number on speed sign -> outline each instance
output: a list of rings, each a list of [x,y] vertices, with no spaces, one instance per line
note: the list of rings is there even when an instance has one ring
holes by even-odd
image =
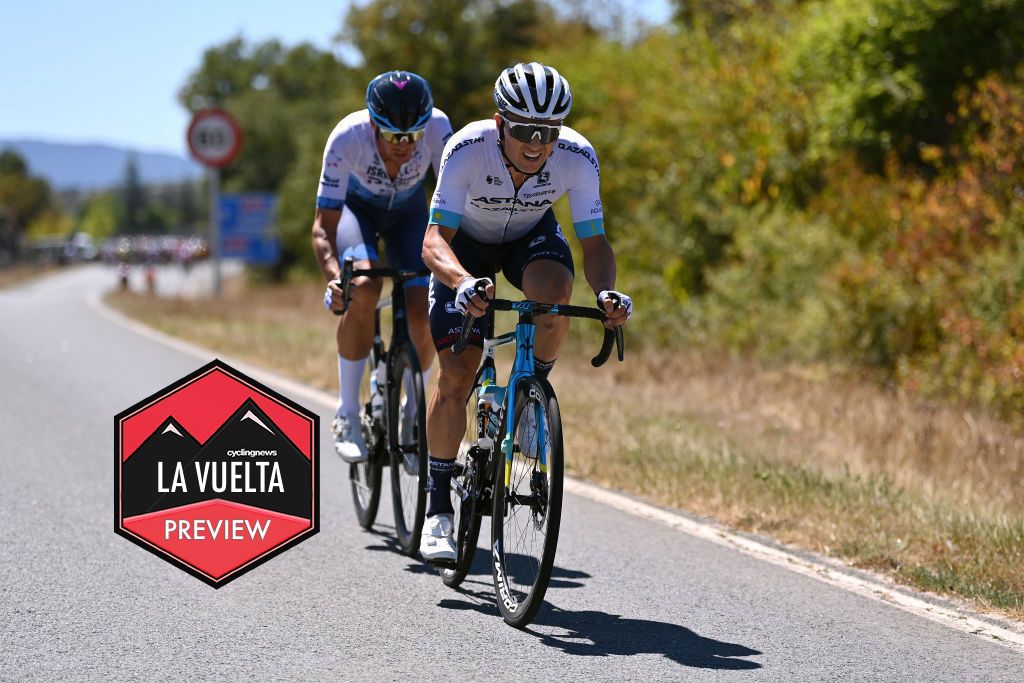
[[[217,109],[211,109],[197,112],[188,128],[188,143],[194,157],[201,163],[210,167],[224,167],[234,159],[240,150],[242,139],[240,128],[234,120],[227,112]]]

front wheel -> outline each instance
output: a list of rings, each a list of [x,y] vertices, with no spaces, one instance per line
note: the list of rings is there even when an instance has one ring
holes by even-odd
[[[530,623],[542,604],[553,566],[557,545],[563,489],[563,449],[560,416],[556,397],[549,383],[537,377],[528,377],[518,383],[515,395],[512,458],[503,452],[499,453],[494,482],[492,521],[492,573],[498,606],[505,621],[514,627],[523,627]]]
[[[390,372],[388,413],[390,417],[389,444],[391,471],[391,484],[397,540],[404,553],[413,557],[418,552],[426,504],[426,485],[428,462],[428,452],[426,432],[426,408],[422,378],[418,361],[411,345],[405,345],[393,356],[394,364]]]

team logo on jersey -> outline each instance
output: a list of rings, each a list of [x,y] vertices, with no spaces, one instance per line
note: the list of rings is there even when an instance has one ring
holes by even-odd
[[[537,186],[544,186],[550,184],[550,171],[542,171],[535,176],[537,182]]]
[[[115,532],[214,587],[221,586],[318,532],[319,510],[319,433],[318,416],[216,359],[210,363],[115,416]]]
[[[454,301],[447,302],[445,307],[447,312],[453,314],[458,314],[460,313],[457,308]]]
[[[503,181],[499,178],[495,177],[491,175],[487,175],[485,180],[488,184],[492,184],[498,186],[502,185]]]

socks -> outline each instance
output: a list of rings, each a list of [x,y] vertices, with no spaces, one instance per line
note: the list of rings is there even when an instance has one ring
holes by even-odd
[[[450,483],[454,460],[439,460],[430,455],[427,487],[428,499],[426,516],[428,517],[439,514],[454,514],[451,500]]]
[[[546,380],[551,371],[557,360],[545,361],[535,357],[534,360],[534,370],[536,375]]]
[[[355,415],[359,413],[359,389],[363,374],[366,358],[353,361],[346,359],[339,355],[338,359],[339,385],[339,402],[337,411],[338,415],[346,414]]]

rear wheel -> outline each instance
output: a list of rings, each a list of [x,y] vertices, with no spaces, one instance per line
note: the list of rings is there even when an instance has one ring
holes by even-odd
[[[373,418],[370,405],[370,383],[368,372],[362,383],[360,400],[363,407],[360,413],[360,428],[370,456],[366,462],[350,465],[350,477],[353,502],[359,524],[365,529],[371,529],[377,514],[381,492],[383,463],[386,457],[385,446],[386,437],[381,422]],[[376,366],[377,353],[371,353],[368,365],[371,373]]]
[[[518,383],[514,404],[513,453],[511,462],[507,462],[505,453],[500,453],[494,479],[492,522],[492,573],[499,609],[505,621],[516,627],[523,627],[533,619],[541,605],[549,582],[557,546],[562,498],[563,472],[563,455],[560,417],[556,397],[547,381],[536,377],[528,377]]]
[[[413,557],[418,552],[426,502],[426,483],[428,462],[426,428],[426,409],[422,376],[415,353],[410,344],[399,349],[394,357],[389,390],[389,414],[393,427],[389,432],[389,445],[391,469],[391,486],[397,539],[404,553]]]

